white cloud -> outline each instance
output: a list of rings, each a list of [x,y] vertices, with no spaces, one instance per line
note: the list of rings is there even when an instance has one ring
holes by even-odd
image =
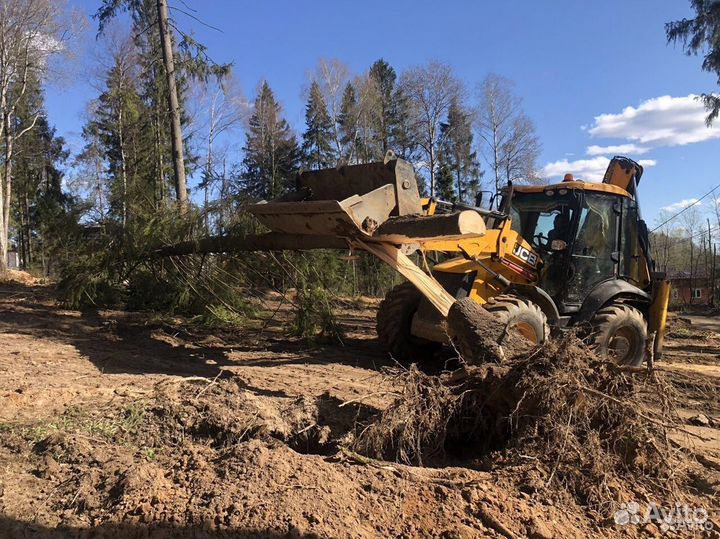
[[[705,124],[706,111],[702,102],[698,100],[696,95],[692,94],[683,97],[661,96],[644,101],[637,107],[627,106],[620,114],[602,114],[596,117],[594,123],[588,130],[593,137],[618,138],[636,142],[648,147],[673,146],[691,144],[720,137],[720,122],[709,128]]]
[[[625,144],[604,146],[594,145],[587,147],[586,151],[587,155],[592,156],[612,154],[615,155],[639,155],[648,152],[651,148],[636,145],[632,143]]]
[[[702,205],[702,202],[698,202],[698,198],[691,198],[682,200],[661,208],[661,211],[673,212],[673,213],[684,209],[692,205]]]
[[[582,159],[574,161],[569,161],[565,159],[546,164],[541,171],[542,176],[548,178],[562,177],[567,173],[572,173],[575,178],[591,182],[601,182],[610,160],[607,156],[598,156],[590,159]],[[648,159],[637,161],[640,165],[647,168],[656,165],[656,161]]]

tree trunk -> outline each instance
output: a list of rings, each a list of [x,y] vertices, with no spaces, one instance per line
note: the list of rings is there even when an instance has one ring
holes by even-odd
[[[24,270],[27,269],[26,242],[26,234],[25,215],[23,211],[20,214],[19,245],[19,264],[20,268]]]
[[[212,149],[215,132],[215,107],[213,101],[213,106],[211,109],[210,127],[209,127],[205,177],[204,182],[204,218],[206,231],[206,235],[210,235],[210,227],[209,204],[210,189],[212,178],[213,163],[212,162],[213,156]]]
[[[420,217],[416,216],[406,216],[390,218],[377,229],[375,236],[396,235],[414,238],[422,238],[445,237],[466,234],[485,234],[486,228],[483,218],[475,211],[468,210],[454,213]]]
[[[430,165],[429,163],[430,169],[430,196],[433,197],[435,196],[435,158],[434,145],[431,138],[429,155]]]
[[[188,208],[188,200],[186,179],[184,163],[184,153],[180,109],[175,74],[172,38],[168,22],[168,15],[167,0],[157,0],[157,4],[160,38],[162,46],[163,60],[167,79],[169,104],[171,117],[171,139],[173,154],[173,164],[177,196],[177,200],[182,214],[186,213]]]
[[[3,216],[2,229],[0,233],[2,240],[0,240],[0,255],[2,258],[0,265],[0,272],[7,270],[8,253],[9,243],[9,229],[10,207],[12,188],[12,168],[13,146],[14,138],[10,131],[10,120],[7,114],[5,120],[5,160],[3,174],[2,212]]]
[[[690,251],[690,277],[689,281],[690,287],[690,305],[694,304],[693,303],[694,287],[693,289],[694,281],[694,273],[695,275],[693,262],[694,256],[694,247],[692,237],[692,230],[689,235]]]
[[[712,249],[712,262],[711,269],[710,292],[710,306],[713,307],[715,306],[715,294],[716,286],[715,288],[716,270],[716,261],[717,255],[716,250],[716,246],[713,242]]]
[[[495,180],[495,189],[496,193],[500,191],[499,166],[499,154],[497,144],[498,144],[497,137],[497,127],[493,125],[493,164]]]
[[[24,236],[26,242],[24,258],[25,265],[25,269],[33,263],[33,252],[31,242],[31,229],[29,205],[29,201],[27,193],[24,193],[24,200],[23,209],[25,228]]]
[[[120,151],[121,180],[122,186],[122,226],[123,232],[126,228],[128,219],[128,193],[127,170],[127,166],[124,133],[123,125],[124,119],[124,112],[122,106],[118,112],[118,136]]]

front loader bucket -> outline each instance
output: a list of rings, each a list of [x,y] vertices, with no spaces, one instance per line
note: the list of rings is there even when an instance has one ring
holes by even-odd
[[[276,233],[353,237],[367,237],[392,216],[421,214],[422,207],[413,167],[408,163],[389,154],[383,163],[372,163],[298,173],[296,180],[297,191],[275,201],[254,204],[248,209],[263,224]]]
[[[379,225],[387,220],[396,205],[393,185],[385,185],[363,196],[355,195],[341,201],[330,200],[260,203],[252,206],[249,210],[263,224],[273,231],[291,234],[300,234],[349,237],[360,235],[370,235]]]

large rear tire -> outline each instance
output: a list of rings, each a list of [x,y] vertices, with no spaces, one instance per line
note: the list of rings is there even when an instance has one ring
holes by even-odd
[[[381,347],[392,355],[394,359],[403,362],[420,362],[432,359],[441,347],[441,343],[426,340],[412,335],[411,331],[412,319],[418,308],[422,295],[412,283],[407,282],[396,286],[389,291],[379,306],[376,319],[376,330]]]
[[[503,294],[489,299],[484,308],[495,316],[498,321],[506,327],[508,332],[512,332],[523,337],[533,345],[541,344],[549,339],[550,331],[546,316],[537,304],[516,296]]]
[[[602,358],[615,362],[621,365],[636,366],[641,366],[643,362],[647,335],[647,324],[641,312],[635,308],[625,304],[615,304],[600,309],[591,320],[592,330],[589,340],[591,345]]]

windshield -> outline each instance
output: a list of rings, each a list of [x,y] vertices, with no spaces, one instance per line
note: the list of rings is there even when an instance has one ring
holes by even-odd
[[[568,193],[561,195],[553,191],[547,191],[542,193],[514,194],[511,206],[512,229],[516,231],[527,241],[536,247],[547,247],[552,240],[559,239],[569,241],[570,228],[574,212],[575,199]]]
[[[557,301],[561,301],[568,279],[565,251],[561,250],[556,252],[551,249],[551,245],[554,240],[561,240],[566,243],[571,243],[573,219],[578,202],[573,193],[563,189],[561,194],[555,190],[549,190],[539,193],[515,193],[511,205],[511,227],[530,243],[542,258],[544,262],[540,278],[540,286]]]

